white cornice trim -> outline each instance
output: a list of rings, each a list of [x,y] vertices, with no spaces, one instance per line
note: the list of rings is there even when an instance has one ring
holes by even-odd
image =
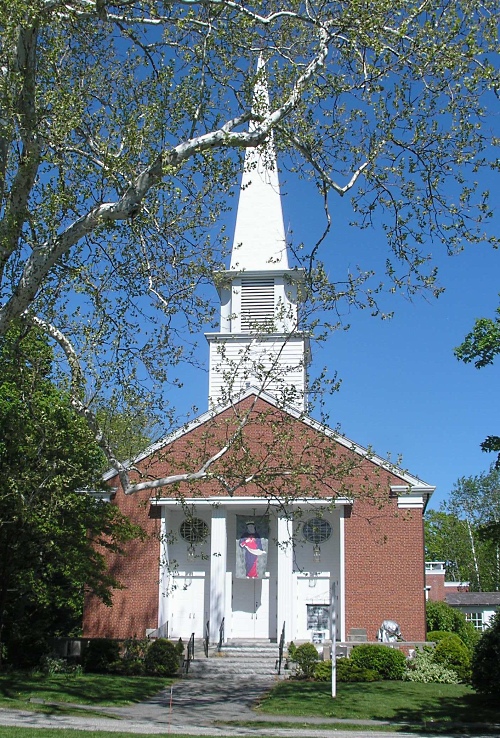
[[[421,483],[410,485],[391,485],[390,490],[392,495],[397,497],[398,509],[425,509],[431,495],[435,489],[435,487]]]
[[[229,282],[234,282],[234,279],[240,277],[272,277],[276,278],[279,275],[298,277],[300,281],[303,281],[305,277],[305,269],[297,267],[293,268],[282,268],[278,266],[277,268],[269,269],[232,269],[220,271],[216,273],[217,277],[217,281],[222,280],[227,276]]]
[[[249,505],[254,506],[261,505],[267,507],[282,507],[283,503],[278,500],[270,500],[264,497],[254,496],[243,496],[239,497],[235,496],[213,496],[204,498],[184,498],[180,501],[177,497],[154,497],[150,498],[150,504],[154,506],[178,506],[182,504],[184,506],[205,506],[222,507]],[[315,507],[320,506],[324,507],[334,505],[339,507],[348,506],[353,504],[353,500],[345,497],[337,498],[302,498],[291,501],[287,501],[287,507],[309,505]]]

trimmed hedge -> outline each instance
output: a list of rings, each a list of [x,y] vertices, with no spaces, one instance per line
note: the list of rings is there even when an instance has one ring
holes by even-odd
[[[365,644],[353,647],[350,659],[352,663],[361,668],[373,670],[383,679],[390,680],[402,680],[405,672],[406,662],[406,657],[404,653],[398,649],[383,645]]]
[[[163,638],[160,638],[153,641],[147,650],[144,661],[145,669],[146,674],[154,676],[163,676],[168,677],[175,676],[179,670],[183,647],[182,642],[179,644],[175,644],[171,641]]]
[[[433,642],[437,645],[441,641],[446,638],[457,638],[462,644],[463,641],[458,634],[448,631],[435,630],[437,631],[429,631],[427,634],[427,641]]]
[[[452,635],[451,637],[442,639],[436,646],[434,650],[434,659],[435,663],[443,665],[445,668],[453,670],[461,681],[465,683],[469,682],[471,677],[471,658],[470,651],[457,635]]]
[[[363,668],[352,662],[351,658],[342,658],[337,659],[336,670],[336,674],[337,682],[372,682],[380,680],[379,674],[374,669]]]
[[[305,678],[312,678],[314,675],[315,668],[319,659],[319,655],[315,646],[311,643],[304,643],[297,647],[294,652],[294,660],[298,666],[298,676]]]
[[[348,658],[338,658],[336,665],[336,682],[369,682],[378,681],[381,677],[373,670],[360,668]],[[314,672],[314,677],[315,681],[327,682],[331,680],[332,663],[330,659],[326,661],[321,661],[317,663]]]

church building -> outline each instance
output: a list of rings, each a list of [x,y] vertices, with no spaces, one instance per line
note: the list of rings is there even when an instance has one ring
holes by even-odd
[[[177,476],[158,490],[124,494],[115,469],[106,474],[113,503],[143,527],[147,537],[127,544],[125,555],[107,554],[110,570],[123,587],[114,591],[111,608],[92,596],[87,597],[84,618],[84,637],[140,638],[152,633],[177,639],[202,638],[208,632],[210,640],[277,640],[284,628],[286,641],[348,640],[351,631],[363,632],[373,641],[383,620],[396,620],[406,641],[425,641],[425,575],[423,511],[434,488],[308,416],[307,371],[310,355],[308,335],[300,330],[300,303],[304,274],[289,264],[276,159],[271,141],[260,149],[247,149],[229,269],[215,278],[220,300],[220,331],[206,335],[209,348],[208,411],[148,449],[134,460],[138,481]],[[265,104],[266,89],[260,84],[255,93]]]

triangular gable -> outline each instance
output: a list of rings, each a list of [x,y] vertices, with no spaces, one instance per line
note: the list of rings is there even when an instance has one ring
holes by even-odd
[[[227,412],[232,407],[236,408],[247,399],[251,397],[264,402],[288,416],[302,423],[316,432],[334,441],[345,449],[390,474],[394,482],[390,486],[391,493],[398,496],[401,503],[400,507],[425,506],[435,487],[428,485],[420,479],[351,440],[312,418],[291,407],[283,407],[274,396],[264,391],[260,391],[254,387],[248,387],[238,398],[236,402],[217,407],[202,414],[148,447],[140,454],[125,465],[129,467],[140,465],[143,461],[165,449],[173,443]],[[116,469],[110,469],[103,477],[106,482],[117,476]]]

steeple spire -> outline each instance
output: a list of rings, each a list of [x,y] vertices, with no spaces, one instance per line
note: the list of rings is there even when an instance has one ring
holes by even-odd
[[[230,268],[218,278],[221,312],[220,333],[205,334],[210,346],[209,399],[213,405],[236,400],[242,391],[250,387],[273,394],[303,411],[306,405],[307,363],[309,356],[308,338],[298,330],[297,296],[303,270],[289,268],[276,157],[271,134],[261,147],[247,149],[238,205]],[[263,61],[260,57],[257,68],[257,81],[254,93],[253,110],[260,116],[266,115],[270,107]]]
[[[272,132],[263,146],[246,150],[231,258],[230,269],[241,271],[252,270],[289,269],[276,156]],[[269,97],[265,77],[265,64],[261,54],[257,67],[257,81],[254,92],[253,112],[263,117],[269,110]],[[255,130],[255,124],[251,122],[248,130]]]

